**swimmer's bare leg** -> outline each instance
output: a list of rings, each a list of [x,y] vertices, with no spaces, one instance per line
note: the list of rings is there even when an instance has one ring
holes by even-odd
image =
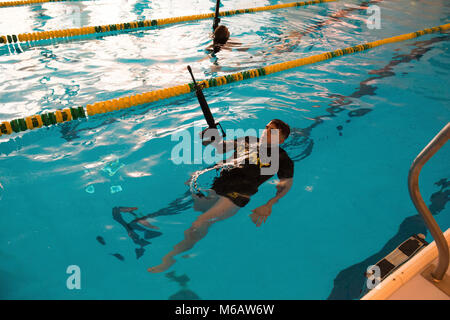
[[[199,195],[197,194],[193,194],[191,195],[193,199],[194,203],[193,204],[193,209],[196,211],[206,212],[207,211],[214,206],[214,205],[219,199],[219,195],[217,195],[215,191],[211,189],[207,190],[208,194],[207,195],[203,194]]]
[[[205,237],[208,232],[209,227],[213,224],[218,221],[224,220],[234,215],[239,209],[232,201],[225,197],[220,196],[220,198],[212,208],[200,215],[190,228],[185,231],[185,239],[173,247],[173,250],[163,257],[161,265],[149,268],[148,271],[153,273],[162,272],[166,270],[177,261],[173,258],[177,255],[189,250],[200,240]]]

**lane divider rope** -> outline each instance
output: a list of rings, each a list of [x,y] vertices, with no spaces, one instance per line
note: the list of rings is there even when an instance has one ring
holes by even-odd
[[[80,0],[22,0],[20,1],[16,1],[0,2],[0,7],[12,7],[28,5],[43,3],[56,2],[76,1],[82,1]]]
[[[55,30],[51,31],[45,31],[30,33],[24,33],[16,35],[6,35],[0,36],[0,44],[36,41],[43,40],[64,38],[78,36],[126,30],[130,30],[150,27],[166,25],[184,22],[201,20],[205,19],[214,18],[215,12],[210,13],[186,16],[161,19],[146,20],[115,24],[96,26],[90,26],[79,28]],[[223,11],[218,14],[221,16],[229,16],[239,14],[249,13],[294,7],[299,7],[309,5],[338,1],[340,0],[311,0],[313,1],[296,2],[252,8],[235,10]]]
[[[15,120],[0,123],[0,136],[3,134],[9,135],[10,134],[56,124],[101,114],[145,104],[186,94],[191,92],[195,92],[194,83],[185,84],[126,97],[89,104],[84,108],[82,107],[68,108]],[[285,62],[271,65],[257,69],[252,69],[247,71],[235,73],[197,82],[206,88],[219,86],[248,79],[267,75],[305,65],[313,64],[322,61],[366,50],[387,44],[399,42],[415,38],[423,35],[450,30],[450,23],[443,25],[429,28],[414,32],[341,49]]]

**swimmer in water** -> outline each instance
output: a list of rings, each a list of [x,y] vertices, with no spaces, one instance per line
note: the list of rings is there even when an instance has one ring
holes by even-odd
[[[248,50],[248,48],[241,48],[241,43],[234,41],[230,41],[230,32],[227,27],[223,25],[219,25],[214,31],[212,35],[213,43],[206,48],[209,53],[213,54],[217,53],[222,50],[232,50],[232,48],[237,47],[237,50],[244,51]]]
[[[214,53],[220,52],[219,51],[223,48],[224,48],[228,41],[230,36],[230,33],[227,27],[223,25],[219,25],[214,31],[212,35],[213,41],[213,43],[205,49],[209,52]]]
[[[219,176],[214,179],[211,189],[206,197],[201,193],[193,194],[194,202],[194,209],[203,211],[190,228],[186,230],[184,240],[174,246],[173,250],[164,256],[160,265],[148,269],[149,272],[163,272],[176,262],[175,256],[191,249],[200,240],[205,237],[209,229],[214,223],[232,217],[241,208],[247,205],[252,195],[256,194],[259,186],[277,174],[279,181],[276,186],[277,190],[276,195],[265,204],[252,210],[250,217],[253,223],[258,227],[267,220],[272,211],[272,206],[288,193],[292,185],[294,169],[294,164],[286,152],[280,146],[288,137],[290,133],[290,127],[284,122],[278,119],[274,119],[268,123],[260,139],[253,137],[245,137],[233,140],[223,141],[213,144],[218,152],[224,154],[233,151],[233,161],[226,161]],[[277,157],[272,157],[270,162],[265,161],[264,150],[272,155],[277,155]],[[272,166],[276,161],[279,166],[269,172],[263,170]]]
[[[366,10],[372,5],[376,3],[382,2],[384,0],[371,0],[369,1],[365,1],[355,6],[352,5],[345,8],[337,11],[328,16],[328,18],[308,27],[304,31],[299,31],[295,30],[290,32],[287,36],[285,36],[280,39],[282,43],[274,46],[274,52],[264,53],[268,55],[277,54],[285,52],[291,52],[295,50],[301,42],[303,37],[307,35],[317,31],[326,26],[339,22],[342,24],[347,22],[342,21],[341,18],[344,18],[354,11],[361,10]],[[351,25],[348,26],[352,27]]]

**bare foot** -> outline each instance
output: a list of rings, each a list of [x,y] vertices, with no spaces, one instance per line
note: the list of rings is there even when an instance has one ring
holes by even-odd
[[[171,257],[169,258],[163,258],[163,263],[159,265],[154,267],[148,268],[147,272],[158,273],[163,272],[165,271],[177,261],[173,258]]]
[[[145,219],[139,219],[141,220],[137,220],[136,222],[142,225],[151,229],[159,230],[159,227],[155,226],[151,224]]]

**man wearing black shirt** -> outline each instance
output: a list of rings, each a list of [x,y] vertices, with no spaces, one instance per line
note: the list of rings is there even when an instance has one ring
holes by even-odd
[[[173,250],[163,257],[162,264],[148,269],[149,272],[161,272],[167,270],[175,261],[174,256],[190,249],[207,234],[209,227],[216,222],[229,218],[250,201],[250,197],[256,193],[260,185],[272,177],[276,173],[279,179],[276,195],[265,204],[253,210],[250,218],[258,227],[267,220],[271,213],[273,205],[288,192],[292,185],[294,166],[292,161],[287,154],[279,145],[287,139],[290,133],[289,125],[278,119],[274,119],[268,123],[260,139],[253,137],[246,137],[230,141],[222,141],[214,145],[219,153],[226,153],[233,150],[233,160],[225,162],[227,168],[222,170],[220,176],[214,179],[212,187],[208,197],[200,193],[193,196],[195,202],[201,202],[206,198],[215,198],[212,206],[199,216],[189,229],[185,231],[185,239],[176,245]]]

